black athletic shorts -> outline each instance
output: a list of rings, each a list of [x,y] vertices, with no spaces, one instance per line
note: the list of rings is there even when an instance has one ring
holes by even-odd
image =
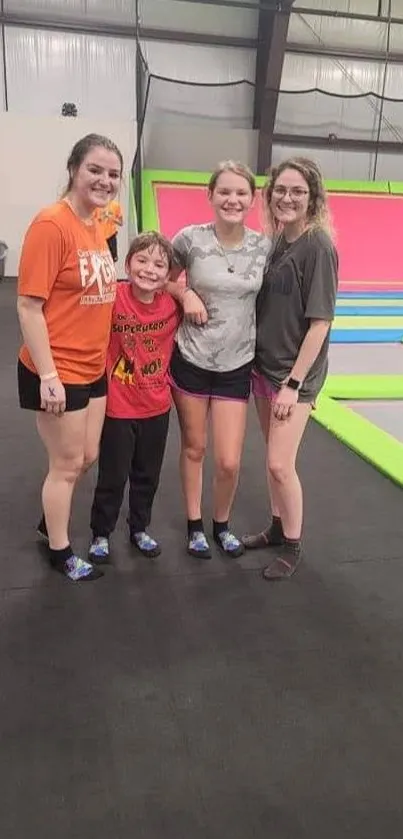
[[[251,376],[253,361],[234,370],[222,372],[206,370],[198,367],[184,359],[176,343],[170,365],[170,382],[172,388],[197,397],[207,397],[220,399],[248,401],[251,389]]]
[[[86,408],[91,399],[105,397],[107,393],[107,378],[105,373],[100,379],[88,384],[64,384],[66,396],[66,412],[77,411]],[[17,372],[18,378],[18,388],[20,407],[24,409],[39,411],[41,410],[40,387],[40,379],[38,375],[30,370],[19,360]]]

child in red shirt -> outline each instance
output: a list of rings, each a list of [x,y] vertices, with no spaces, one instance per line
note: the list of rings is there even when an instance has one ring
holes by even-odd
[[[167,438],[171,403],[171,395],[167,371],[170,363],[175,335],[181,318],[177,304],[165,289],[172,266],[173,252],[170,242],[156,232],[147,232],[136,237],[130,247],[125,264],[129,282],[119,283],[112,318],[112,328],[107,357],[108,395],[105,421],[101,441],[97,481],[91,514],[91,528],[93,536],[89,551],[92,562],[107,562],[109,555],[109,538],[117,523],[127,481],[129,478],[129,518],[130,542],[148,557],[159,556],[161,545],[146,532],[150,522],[153,501],[158,486]]]

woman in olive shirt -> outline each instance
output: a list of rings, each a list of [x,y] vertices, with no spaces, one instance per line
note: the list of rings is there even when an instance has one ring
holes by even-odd
[[[295,466],[298,450],[313,406],[327,375],[330,328],[334,314],[338,280],[338,257],[332,241],[326,196],[320,171],[315,163],[304,158],[295,158],[284,162],[272,172],[266,191],[267,210],[277,236],[257,302],[257,340],[253,388],[259,419],[266,443],[267,475],[272,514],[271,525],[259,534],[243,537],[245,548],[276,547],[276,555],[262,574],[267,581],[280,580],[292,576],[301,560],[301,535],[303,519],[303,503],[302,490]]]

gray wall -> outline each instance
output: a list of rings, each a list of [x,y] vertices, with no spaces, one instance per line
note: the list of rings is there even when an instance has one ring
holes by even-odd
[[[254,169],[256,165],[257,155],[257,133],[252,130],[205,126],[199,125],[195,126],[183,125],[177,122],[173,124],[167,124],[155,122],[147,125],[143,139],[143,164],[146,168],[200,171],[211,171],[220,160],[233,159],[242,161]]]

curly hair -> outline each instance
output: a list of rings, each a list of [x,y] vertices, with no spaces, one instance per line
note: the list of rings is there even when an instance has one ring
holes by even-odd
[[[269,226],[274,233],[278,232],[278,225],[271,211],[271,202],[273,190],[278,177],[286,170],[293,169],[303,177],[309,187],[309,198],[307,214],[308,227],[310,230],[323,229],[333,240],[334,232],[321,170],[316,162],[304,157],[296,157],[285,160],[271,169],[268,175],[268,180],[263,192],[265,212]]]

